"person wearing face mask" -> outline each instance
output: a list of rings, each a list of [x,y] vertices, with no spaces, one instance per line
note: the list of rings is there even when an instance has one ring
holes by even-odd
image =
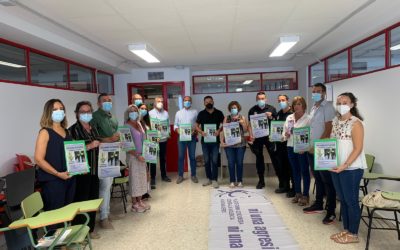
[[[131,210],[134,212],[142,213],[150,209],[150,205],[146,204],[142,199],[142,196],[147,193],[148,189],[147,176],[147,166],[144,158],[142,155],[142,148],[143,142],[146,137],[146,131],[145,124],[143,120],[143,116],[139,114],[139,109],[134,105],[130,105],[127,109],[124,114],[124,119],[127,125],[130,129],[135,146],[135,150],[128,151],[126,155],[127,161],[129,168],[129,193],[132,199],[132,206]]]
[[[90,122],[92,119],[92,113],[93,111],[91,103],[87,101],[82,101],[77,103],[75,111],[77,122],[69,128],[69,132],[74,140],[84,140],[86,145],[88,163],[90,167],[90,172],[86,174],[76,176],[76,191],[74,201],[77,202],[90,200],[99,198],[99,179],[97,175],[98,167],[98,156],[99,152],[98,147],[100,143],[100,136],[96,128],[91,126]],[[100,238],[100,235],[94,231],[95,226],[96,212],[88,213],[90,218],[88,226],[90,227],[90,236],[92,239],[96,239]],[[84,216],[77,216],[74,221],[74,224],[83,224],[86,219]]]
[[[338,166],[332,169],[330,173],[337,193],[340,199],[341,211],[343,223],[344,231],[332,235],[331,239],[338,243],[344,244],[351,243],[359,243],[358,232],[361,216],[361,212],[359,204],[359,195],[360,183],[364,170],[367,166],[364,150],[364,129],[363,120],[357,108],[357,98],[351,93],[347,92],[338,96],[336,104],[337,116],[333,119],[332,124],[333,128],[330,137],[337,139],[338,147]]]
[[[171,180],[167,175],[166,168],[167,168],[166,164],[167,160],[167,142],[169,138],[170,137],[161,137],[159,143],[159,160],[160,166],[161,180],[165,182],[171,182]],[[163,97],[160,96],[156,96],[154,102],[154,107],[149,113],[150,118],[157,119],[161,121],[169,120],[169,116],[168,112],[164,109],[163,104]],[[151,184],[151,188],[154,189],[156,188],[156,164],[150,164]]]
[[[75,189],[75,177],[70,176],[67,170],[65,157],[64,142],[67,141],[71,141],[72,139],[67,129],[67,120],[65,116],[65,105],[58,99],[50,99],[45,103],[43,113],[40,122],[41,129],[37,138],[34,156],[35,162],[39,166],[38,173],[38,180],[41,184],[42,190],[41,194],[43,199],[44,207],[45,211],[57,209],[67,205],[74,201]]]
[[[332,179],[329,171],[314,171],[314,159],[313,148],[310,149],[309,156],[310,169],[315,179],[316,191],[316,200],[311,206],[303,209],[303,213],[310,214],[321,213],[324,211],[323,200],[324,195],[326,195],[326,205],[327,211],[326,216],[322,219],[323,224],[329,225],[334,222],[336,217],[335,213],[336,205],[336,192],[332,182]],[[332,121],[335,116],[335,110],[333,106],[333,103],[326,100],[326,86],[321,83],[315,83],[312,88],[312,99],[314,104],[310,112],[311,120],[311,145],[313,145],[313,141],[317,139],[322,139],[329,138],[332,128]]]
[[[256,186],[257,189],[261,189],[265,187],[265,182],[264,177],[265,171],[265,167],[263,151],[263,147],[266,147],[272,162],[275,172],[279,172],[280,167],[280,163],[279,159],[275,150],[275,143],[270,142],[269,136],[258,138],[254,138],[250,125],[249,129],[250,131],[250,142],[253,142],[250,146],[251,150],[256,156],[256,163],[257,173],[259,178],[259,182]],[[256,98],[257,104],[250,109],[248,113],[248,119],[250,120],[250,115],[261,114],[265,114],[268,119],[268,124],[270,125],[272,120],[276,119],[277,113],[275,107],[272,106],[266,103],[267,100],[265,92],[257,92]]]
[[[222,130],[222,125],[224,118],[224,116],[222,112],[214,107],[214,99],[210,96],[205,96],[204,99],[204,103],[205,109],[199,112],[196,122],[196,129],[198,133],[202,135],[201,142],[205,165],[206,175],[207,179],[203,186],[211,185],[215,188],[219,188],[218,179],[218,166],[219,146],[220,142],[219,135]],[[215,134],[216,138],[216,142],[204,142],[204,138],[206,135],[204,128],[205,124],[215,125],[216,129]]]
[[[113,116],[111,112],[112,108],[112,98],[107,94],[103,93],[98,96],[98,109],[93,114],[93,118],[90,122],[91,126],[97,129],[99,133],[100,137],[100,141],[106,143],[118,142],[120,136],[118,132],[118,123],[117,119]],[[113,180],[112,176],[105,178],[101,178],[99,181],[99,197],[104,199],[100,207],[100,226],[104,229],[114,229],[110,221],[120,219],[120,217],[110,214],[110,192]]]
[[[148,113],[147,106],[147,105],[143,103],[138,106],[138,110],[139,116],[144,125],[145,132],[146,131],[151,130],[150,118]],[[147,172],[148,188],[147,193],[145,193],[142,197],[142,198],[144,201],[150,198],[151,198],[150,191],[151,193],[150,169],[151,165],[150,163],[146,163],[147,168]]]
[[[228,105],[228,111],[231,113],[225,117],[223,123],[239,122],[241,141],[240,143],[234,145],[228,146],[225,143],[224,133],[222,132],[220,133],[221,147],[224,147],[228,161],[228,165],[230,177],[230,188],[234,188],[236,186],[243,187],[243,164],[244,156],[246,148],[246,140],[243,134],[248,131],[249,126],[246,118],[239,113],[241,110],[241,105],[236,101],[231,101]]]
[[[142,104],[143,104],[143,99],[141,95],[139,94],[134,94],[132,97],[132,104],[133,104],[138,107]]]
[[[279,182],[279,188],[274,191],[277,193],[287,193],[286,196],[290,198],[295,196],[293,177],[292,176],[290,163],[288,158],[287,147],[287,141],[283,141],[281,142],[276,142],[277,150],[277,154],[280,161],[280,167],[281,167],[277,173],[278,178]],[[278,97],[278,101],[280,109],[277,115],[277,121],[286,121],[286,118],[293,113],[292,109],[288,102],[289,102],[289,96],[280,94]],[[292,187],[290,186],[290,182],[292,183]]]
[[[193,183],[199,183],[196,174],[196,162],[195,155],[197,135],[196,126],[196,121],[198,113],[196,109],[191,109],[192,98],[189,96],[185,96],[183,99],[183,108],[176,113],[175,118],[174,129],[178,135],[179,133],[179,126],[182,124],[191,124],[192,128],[192,136],[191,141],[178,141],[178,177],[176,183],[179,184],[183,182],[184,180],[183,176],[184,172],[184,159],[187,151],[188,151],[190,162],[191,175],[191,179]]]

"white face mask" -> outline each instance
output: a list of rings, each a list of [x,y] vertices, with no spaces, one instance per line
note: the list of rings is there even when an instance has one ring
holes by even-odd
[[[157,103],[156,104],[156,108],[160,110],[163,108],[163,103],[159,102]]]
[[[350,106],[346,105],[338,105],[336,106],[336,110],[340,115],[344,115],[348,113],[349,111],[350,113],[350,108],[351,110]]]

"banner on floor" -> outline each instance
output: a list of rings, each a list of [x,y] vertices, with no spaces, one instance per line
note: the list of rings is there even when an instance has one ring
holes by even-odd
[[[208,248],[212,250],[235,249],[299,249],[299,247],[282,220],[271,202],[266,198],[264,190],[250,189],[234,189],[222,188],[220,189],[212,190],[209,221],[209,244]]]

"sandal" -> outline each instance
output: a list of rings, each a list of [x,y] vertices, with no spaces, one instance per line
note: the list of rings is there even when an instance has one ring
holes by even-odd
[[[347,231],[341,231],[343,232],[336,233],[330,236],[330,239],[334,240],[339,238],[343,236],[349,232]]]
[[[337,243],[344,244],[355,243],[359,243],[360,240],[359,240],[358,236],[353,235],[353,234],[348,233],[346,234],[345,234],[341,237],[339,237],[333,240]]]

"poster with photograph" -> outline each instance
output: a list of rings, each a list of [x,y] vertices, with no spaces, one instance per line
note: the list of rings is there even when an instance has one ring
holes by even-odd
[[[271,142],[281,142],[283,137],[282,135],[283,131],[283,129],[285,121],[272,121],[271,123],[270,130],[270,134],[269,138]]]
[[[179,140],[182,141],[191,141],[192,139],[192,125],[190,124],[180,124],[179,127]]]
[[[240,143],[241,143],[241,139],[240,126],[239,122],[230,122],[232,123],[227,123],[223,124],[223,130],[224,134],[225,142],[228,146],[234,145]]]
[[[308,125],[307,127],[295,128],[293,129],[294,143],[294,152],[298,153],[301,152],[305,152],[309,150],[310,148],[310,139],[311,141],[310,132],[310,128]]]
[[[269,135],[269,130],[268,119],[265,113],[261,113],[263,114],[250,115],[250,122],[253,133],[254,138],[259,138],[264,137]]]
[[[164,120],[159,120],[159,125],[161,137],[163,139],[170,137],[170,124],[168,119]]]
[[[89,167],[87,159],[87,155],[85,141],[81,140],[83,141],[65,141],[64,144],[65,155],[67,168],[67,172],[71,175],[84,174],[89,172]]]
[[[147,131],[146,132],[146,136],[147,140],[148,140],[152,142],[158,143],[160,139],[160,135],[159,131],[155,130],[149,130]]]
[[[314,170],[329,170],[337,166],[338,166],[338,153],[337,155],[338,150],[337,139],[321,139],[319,140],[315,140],[314,143]]]
[[[217,142],[216,134],[217,128],[216,129],[216,124],[204,124],[204,132],[207,134],[204,137],[204,142],[207,143],[213,143]]]
[[[287,128],[287,132],[291,135],[293,135],[294,122],[296,121],[293,120],[289,120],[288,123]]]
[[[143,143],[142,151],[142,155],[145,159],[146,162],[151,163],[157,164],[158,158],[158,152],[159,148],[158,143],[153,142],[149,140],[144,140]]]
[[[156,118],[150,118],[150,124],[151,130],[152,130],[158,131],[160,138],[161,136],[161,129],[160,120]]]
[[[124,152],[125,151],[135,150],[135,147],[130,129],[128,126],[121,126],[117,128],[120,134],[120,138],[121,148]]]
[[[120,170],[120,145],[119,141],[114,143],[100,143],[99,147],[98,170],[98,177],[101,178],[113,177],[117,177],[121,175]]]

